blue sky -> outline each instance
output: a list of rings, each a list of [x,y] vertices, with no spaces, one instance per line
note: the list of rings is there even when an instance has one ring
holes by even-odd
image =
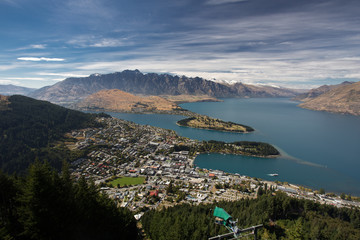
[[[0,0],[0,84],[11,84],[37,88],[55,83],[69,77],[87,76],[93,73],[108,73],[132,69],[138,69],[143,72],[168,73],[193,77],[198,76],[211,79],[301,88],[309,88],[325,84],[335,84],[345,80],[360,81],[360,1],[356,0],[191,0],[24,0]]]

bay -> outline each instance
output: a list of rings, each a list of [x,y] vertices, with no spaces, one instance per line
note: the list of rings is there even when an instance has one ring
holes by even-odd
[[[109,113],[114,116],[141,124],[146,124],[175,130],[179,135],[200,140],[216,140],[229,142],[242,140],[267,142],[277,147],[281,152],[283,156],[274,159],[260,158],[235,155],[211,154],[201,154],[196,159],[195,164],[201,168],[218,169],[233,173],[270,180],[278,180],[301,185],[315,189],[323,188],[328,192],[345,193],[360,196],[360,117],[322,112],[308,110],[297,107],[298,102],[280,98],[252,98],[250,99],[226,99],[222,102],[206,102],[181,104],[181,106],[188,110],[213,117],[248,125],[256,129],[253,133],[242,134],[189,128],[177,126],[176,122],[185,117],[174,115]],[[278,173],[279,177],[270,177],[269,173]]]

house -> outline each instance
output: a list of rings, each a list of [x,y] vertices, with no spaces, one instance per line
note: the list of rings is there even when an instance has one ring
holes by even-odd
[[[148,195],[153,196],[157,197],[159,193],[159,191],[158,190],[154,190],[149,192],[151,193]]]

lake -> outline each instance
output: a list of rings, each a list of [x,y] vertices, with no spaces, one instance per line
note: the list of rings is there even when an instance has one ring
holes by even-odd
[[[233,173],[270,180],[278,180],[301,185],[315,189],[323,188],[328,192],[345,193],[360,196],[360,117],[307,110],[297,107],[298,102],[280,98],[253,98],[249,99],[223,99],[225,102],[203,102],[181,104],[183,108],[202,114],[228,121],[244,124],[255,128],[255,132],[245,134],[222,132],[189,128],[177,126],[176,122],[185,117],[174,115],[109,113],[114,116],[141,124],[146,124],[175,130],[179,135],[200,140],[216,140],[229,142],[242,140],[267,142],[277,147],[282,152],[282,157],[270,159],[233,155],[213,154],[201,154],[196,159],[195,164],[201,168],[218,169]],[[270,173],[278,173],[279,177],[270,177]]]

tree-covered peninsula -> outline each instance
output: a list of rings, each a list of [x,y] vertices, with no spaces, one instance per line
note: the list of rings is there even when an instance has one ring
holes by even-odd
[[[210,140],[211,141],[204,141],[199,147],[199,152],[223,153],[228,154],[238,154],[251,156],[266,157],[275,157],[280,154],[278,150],[273,146],[267,143],[259,142],[240,141],[238,142],[226,143],[226,142]]]
[[[177,124],[180,126],[197,128],[204,129],[222,131],[232,132],[245,133],[254,131],[254,129],[248,126],[231,122],[226,122],[219,119],[217,119],[202,115],[198,115],[178,121]]]

